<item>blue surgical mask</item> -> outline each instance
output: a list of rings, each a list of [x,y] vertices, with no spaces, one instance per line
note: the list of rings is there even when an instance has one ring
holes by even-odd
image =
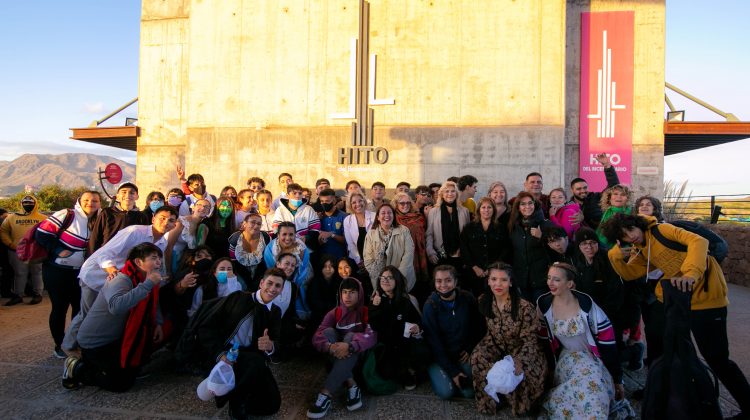
[[[160,200],[154,200],[149,203],[149,206],[153,213],[154,212],[155,212],[160,208],[164,206],[164,202]]]
[[[171,206],[176,207],[180,206],[183,200],[182,199],[180,196],[172,196],[168,198],[168,201]]]
[[[223,284],[227,282],[227,280],[228,276],[226,271],[221,271],[217,273],[216,276],[218,283]]]
[[[301,199],[290,199],[289,201],[290,205],[296,208],[296,207],[300,207],[303,203],[303,200]]]

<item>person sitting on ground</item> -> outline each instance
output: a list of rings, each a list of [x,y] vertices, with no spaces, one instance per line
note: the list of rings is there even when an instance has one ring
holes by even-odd
[[[338,300],[338,291],[342,278],[337,271],[337,259],[330,255],[324,254],[321,258],[320,268],[309,284],[308,291],[308,300],[311,310],[310,325],[319,325],[326,313],[337,306]]]
[[[549,268],[547,283],[550,291],[538,298],[537,306],[542,323],[539,334],[548,339],[548,348],[555,360],[554,387],[546,397],[543,406],[548,418],[609,418],[612,401],[624,399],[622,371],[619,363],[612,325],[604,312],[588,295],[575,290],[578,273],[572,265],[565,263],[555,263]]]
[[[188,317],[192,317],[204,302],[212,299],[224,297],[234,292],[247,289],[246,285],[242,283],[234,273],[232,263],[229,258],[223,257],[216,260],[213,265],[211,271],[212,275],[207,278],[205,283],[198,285],[193,296],[192,305],[188,312]]]
[[[229,401],[229,416],[235,419],[246,419],[249,415],[258,416],[274,415],[280,408],[281,398],[277,383],[267,364],[268,357],[274,354],[279,340],[281,316],[279,308],[273,302],[282,289],[284,273],[279,269],[271,268],[263,274],[259,289],[255,293],[241,292],[233,293],[224,298],[207,302],[196,314],[182,338],[176,352],[178,363],[191,364],[197,367],[205,374],[219,359],[231,364],[226,357],[226,352],[237,342],[239,353],[237,359],[232,366],[235,377],[235,387],[226,395],[214,397],[216,404],[220,409]]]
[[[515,416],[524,415],[535,408],[537,402],[544,392],[544,386],[548,371],[548,367],[537,337],[539,321],[534,305],[521,297],[520,291],[513,283],[512,266],[501,262],[489,264],[486,291],[479,299],[478,307],[480,312],[485,318],[487,326],[487,333],[474,349],[471,356],[471,363],[477,407],[480,413],[494,415],[505,402],[509,403]],[[506,395],[490,395],[484,390],[488,383],[487,374],[493,366],[506,356],[511,356],[515,367],[514,375],[524,375],[522,380],[514,390]]]
[[[429,366],[428,371],[433,391],[440,399],[446,400],[458,394],[466,398],[473,398],[472,373],[470,362],[470,356],[475,346],[485,334],[485,322],[478,310],[475,298],[469,292],[458,289],[457,270],[451,265],[439,265],[433,271],[435,290],[424,305],[422,323],[430,348],[434,357],[434,363]]]
[[[738,418],[746,418],[750,413],[750,384],[736,363],[729,359],[728,340],[726,324],[728,301],[726,280],[721,267],[714,257],[708,254],[708,240],[696,234],[666,223],[658,224],[655,217],[619,214],[600,226],[602,231],[611,242],[618,243],[608,253],[609,260],[617,273],[628,282],[645,276],[655,268],[661,270],[663,279],[671,279],[672,285],[684,292],[691,292],[691,331],[698,349],[708,365],[737,402],[742,412]],[[653,363],[663,352],[665,321],[662,284],[657,284],[655,291],[658,302],[651,304],[645,327],[649,363]]]
[[[377,288],[373,293],[368,306],[371,325],[378,335],[378,343],[384,344],[381,353],[377,355],[376,371],[383,379],[397,381],[408,390],[414,389],[417,384],[417,373],[425,372],[429,363],[429,348],[422,336],[421,315],[416,298],[407,292],[405,278],[398,268],[393,266],[386,266],[380,275]]]
[[[125,264],[117,274],[103,286],[78,332],[78,339],[81,349],[81,359],[70,355],[65,362],[62,385],[68,389],[74,389],[83,384],[96,386],[112,392],[124,392],[132,387],[139,368],[147,362],[154,345],[159,344],[164,338],[161,315],[158,305],[158,291],[162,277],[160,273],[162,252],[156,245],[147,242],[138,245],[129,251]]]
[[[354,379],[353,371],[362,354],[377,343],[377,333],[372,330],[368,321],[368,312],[364,302],[364,291],[360,282],[353,278],[345,278],[339,287],[340,305],[328,312],[317,329],[312,339],[313,346],[320,352],[331,356],[333,365],[313,405],[307,412],[307,418],[323,418],[331,408],[333,397],[345,382],[347,387],[346,407],[350,412],[362,408],[362,398],[360,389]]]

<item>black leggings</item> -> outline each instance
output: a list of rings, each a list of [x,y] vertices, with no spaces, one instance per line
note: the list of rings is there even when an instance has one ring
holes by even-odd
[[[60,346],[63,340],[67,312],[69,306],[72,307],[72,311],[71,318],[75,317],[80,308],[81,290],[78,280],[78,275],[80,270],[64,268],[47,263],[42,266],[44,286],[48,293],[52,305],[49,320],[49,328],[56,346]]]
[[[82,364],[81,368],[82,372],[78,373],[82,382],[87,385],[94,385],[106,390],[113,392],[124,392],[131,388],[135,381],[136,369],[128,368],[122,368],[120,364],[120,358],[122,342],[119,340],[104,346],[90,349],[82,348]]]
[[[736,401],[744,414],[750,413],[750,385],[745,376],[736,363],[729,359],[728,341],[726,324],[727,314],[727,307],[691,311],[691,330],[699,351],[704,358],[706,362]],[[648,319],[645,325],[646,336],[648,347],[648,356],[649,364],[656,360],[663,352],[663,340],[666,320],[664,306],[660,301],[650,305]]]

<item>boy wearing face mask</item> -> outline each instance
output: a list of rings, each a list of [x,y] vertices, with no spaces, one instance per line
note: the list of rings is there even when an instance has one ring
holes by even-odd
[[[47,218],[38,211],[37,200],[31,195],[25,195],[21,201],[21,211],[7,216],[0,226],[0,240],[8,249],[8,259],[15,273],[14,287],[12,293],[11,300],[4,305],[11,306],[22,302],[22,298],[29,274],[31,272],[33,291],[32,304],[40,303],[42,299],[41,294],[43,290],[42,273],[42,263],[31,264],[20,261],[16,253],[16,247],[28,230]]]
[[[337,259],[344,256],[346,252],[346,242],[344,232],[343,221],[348,215],[336,207],[335,191],[331,188],[322,190],[319,194],[319,204],[322,210],[319,214],[321,225],[321,230],[319,234],[318,241],[320,245],[320,253],[334,256]]]
[[[296,228],[296,234],[305,240],[307,246],[317,249],[317,238],[321,226],[319,216],[312,207],[306,204],[302,197],[302,187],[298,184],[293,183],[288,186],[287,191],[287,198],[280,198],[280,204],[275,212],[273,223],[274,231],[276,231],[278,224],[285,221],[294,223]]]
[[[179,216],[191,215],[194,204],[199,200],[202,199],[208,200],[211,205],[211,211],[208,216],[212,215],[216,202],[216,197],[206,192],[205,180],[201,174],[192,174],[187,178],[187,182],[183,184],[183,192],[186,192],[185,200],[181,204],[179,210]]]

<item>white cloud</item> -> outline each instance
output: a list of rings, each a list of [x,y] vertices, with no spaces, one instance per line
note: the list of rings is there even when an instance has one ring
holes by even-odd
[[[84,112],[88,113],[89,114],[102,114],[104,110],[104,107],[102,102],[97,102],[93,103],[85,103],[83,107]]]

